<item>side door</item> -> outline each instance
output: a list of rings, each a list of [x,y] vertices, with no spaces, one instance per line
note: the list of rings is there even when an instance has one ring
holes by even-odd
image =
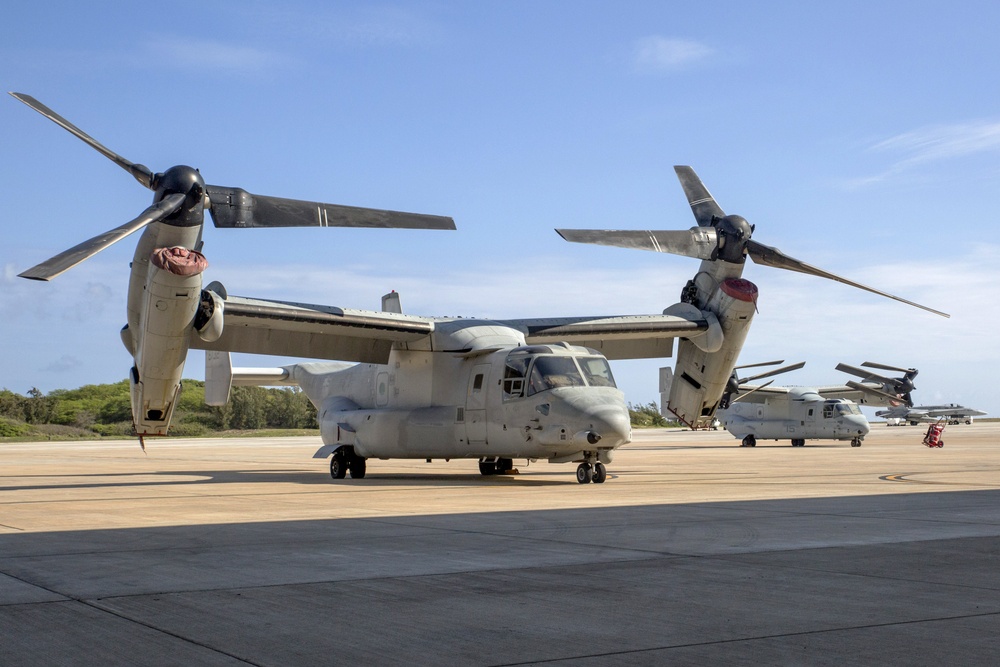
[[[470,376],[467,392],[465,411],[466,438],[469,445],[486,444],[487,438],[487,407],[486,396],[491,364],[479,364],[474,367]]]

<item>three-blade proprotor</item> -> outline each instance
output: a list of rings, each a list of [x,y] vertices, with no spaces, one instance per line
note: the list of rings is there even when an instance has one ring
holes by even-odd
[[[851,388],[893,403],[899,403],[904,404],[908,407],[912,407],[912,401],[908,395],[904,396],[900,396],[888,393],[860,383],[852,380],[846,382],[845,385]]]
[[[451,217],[363,208],[255,195],[239,188],[206,185],[196,169],[180,165],[155,174],[144,165],[132,162],[112,151],[29,94],[10,92],[12,96],[62,127],[114,162],[129,173],[144,186],[156,192],[155,203],[134,220],[82,243],[20,274],[22,278],[49,280],[130,234],[154,222],[161,222],[174,227],[201,228],[204,222],[204,208],[208,208],[217,227],[245,228],[256,227],[298,227],[303,226],[432,229],[452,230],[456,227]]]
[[[949,319],[949,314],[937,310],[903,298],[848,279],[818,268],[786,255],[776,248],[750,240],[747,245],[748,254],[755,263],[764,265],[808,274],[829,279],[907,304]]]
[[[871,368],[875,368],[903,373],[903,377],[895,378],[889,377],[857,367],[842,363],[836,365],[836,370],[860,377],[863,382],[875,382],[881,384],[881,390],[875,390],[868,392],[881,397],[904,402],[912,406],[911,392],[915,389],[914,379],[918,374],[918,370],[914,368],[900,368],[867,361],[861,365]],[[850,380],[847,384],[853,388],[864,390],[873,388],[863,385],[856,386]]]
[[[778,361],[762,362],[734,367],[720,401],[719,408],[724,409],[732,402],[745,398],[757,390],[772,384],[773,380],[753,389],[741,395],[741,387],[747,383],[799,369],[805,366],[805,362],[800,362],[744,378],[739,377],[737,371],[741,369],[775,365],[784,363],[783,359]]]
[[[132,162],[112,151],[94,139],[57,113],[33,97],[22,93],[10,92],[9,94],[48,118],[79,138],[117,164],[132,175],[135,179],[147,188],[153,189],[153,172],[144,165]]]
[[[161,220],[177,211],[185,201],[185,195],[181,193],[169,194],[163,199],[147,208],[140,216],[125,224],[87,240],[19,274],[19,277],[35,280],[48,281],[111,245],[151,223]]]
[[[334,227],[393,228],[455,230],[454,220],[449,217],[347,206],[282,198],[252,194],[242,189],[208,185],[206,189],[210,202],[210,210],[215,226],[221,228],[298,227],[311,226]]]
[[[751,238],[756,228],[739,215],[726,215],[690,166],[675,166],[675,170],[699,227],[684,231],[644,230],[556,230],[564,239],[576,242],[664,252],[732,265],[742,265],[748,254],[755,263],[829,279],[907,304],[947,318],[948,314],[872,287],[856,282],[790,257],[776,248],[759,243]],[[734,273],[730,270],[727,277],[732,277]]]
[[[653,251],[674,254],[706,260],[714,259],[716,249],[718,244],[716,230],[710,227],[695,227],[688,230],[678,231],[616,230],[596,230],[556,229],[557,233],[567,241]]]

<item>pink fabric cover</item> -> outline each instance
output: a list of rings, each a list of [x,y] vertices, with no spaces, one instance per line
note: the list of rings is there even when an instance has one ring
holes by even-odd
[[[150,258],[151,262],[157,267],[179,276],[191,276],[201,274],[208,266],[207,259],[199,252],[179,246],[159,248],[154,250]]]

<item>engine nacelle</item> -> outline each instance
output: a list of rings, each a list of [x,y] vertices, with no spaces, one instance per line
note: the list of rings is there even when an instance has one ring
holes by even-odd
[[[711,296],[703,310],[716,313],[717,320],[722,332],[721,346],[710,352],[703,346],[695,344],[692,340],[682,339],[678,345],[676,366],[669,389],[669,400],[666,408],[685,424],[697,428],[711,420],[734,367],[756,309],[757,287],[748,280],[737,278],[730,278],[723,281],[718,289]]]
[[[180,389],[180,384],[188,347],[188,337],[200,302],[201,286],[201,272],[208,265],[201,253],[181,247],[155,249],[150,258],[146,282],[139,314],[139,331],[131,334],[135,355],[135,365],[131,373],[132,405],[135,429],[138,435],[166,435]]]

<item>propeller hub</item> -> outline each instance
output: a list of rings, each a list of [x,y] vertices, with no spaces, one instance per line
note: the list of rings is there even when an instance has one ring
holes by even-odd
[[[746,255],[746,246],[750,239],[753,231],[752,225],[744,218],[738,215],[728,215],[718,220],[717,229],[719,236],[718,258],[734,263],[744,263]]]
[[[155,190],[155,201],[159,201],[164,197],[171,194],[185,194],[185,201],[177,212],[162,221],[166,224],[182,227],[200,226],[204,222],[205,183],[198,169],[183,165],[178,165],[154,176],[152,184]]]

